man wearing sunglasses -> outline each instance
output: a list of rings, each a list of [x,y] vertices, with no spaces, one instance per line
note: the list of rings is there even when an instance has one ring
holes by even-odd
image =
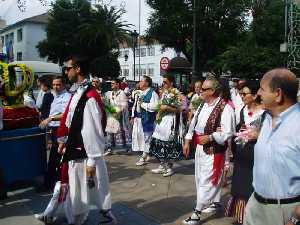
[[[199,106],[195,113],[186,136],[186,141],[183,149],[186,156],[188,156],[190,151],[190,144],[193,138],[196,146],[195,161],[195,178],[197,193],[197,204],[190,218],[185,219],[182,223],[186,225],[195,225],[200,224],[200,216],[201,212],[211,212],[216,210],[220,206],[221,188],[221,184],[225,157],[226,145],[226,141],[233,135],[235,128],[235,117],[233,108],[223,99],[220,97],[222,93],[222,88],[220,83],[214,76],[209,75],[202,85],[201,95],[204,101],[204,103]]]
[[[68,60],[66,71],[70,82],[77,83],[78,89],[74,94],[63,116],[61,125],[58,131],[59,139],[59,152],[64,152],[64,156],[63,161],[69,163],[69,168],[68,172],[69,178],[69,188],[72,210],[75,220],[75,224],[83,224],[88,217],[89,209],[89,204],[94,204],[99,208],[104,220],[100,223],[116,224],[116,220],[111,211],[111,197],[106,164],[104,158],[105,141],[104,132],[106,124],[106,116],[103,103],[96,89],[88,83],[87,79],[89,71],[89,61],[85,58],[76,56]]]

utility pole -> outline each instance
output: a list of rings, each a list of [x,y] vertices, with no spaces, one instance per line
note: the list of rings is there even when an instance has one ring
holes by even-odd
[[[199,75],[199,74],[198,67],[199,69],[198,61],[198,57],[199,51],[198,53],[197,36],[197,19],[198,3],[197,5],[198,0],[194,0],[193,5],[193,48],[192,65],[192,80],[196,80]]]

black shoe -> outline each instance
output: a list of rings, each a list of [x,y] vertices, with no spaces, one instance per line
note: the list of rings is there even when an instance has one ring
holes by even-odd
[[[100,210],[100,212],[104,218],[104,220],[100,221],[100,225],[105,224],[115,225],[117,224],[117,220],[113,214],[111,210]]]

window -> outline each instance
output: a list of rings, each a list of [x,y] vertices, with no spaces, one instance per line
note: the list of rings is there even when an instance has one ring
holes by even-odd
[[[148,56],[155,56],[155,48],[153,46],[149,46],[151,47],[148,47]]]
[[[17,41],[20,42],[21,42],[23,38],[22,29],[23,28],[17,30]]]
[[[141,74],[142,76],[146,76],[147,74],[147,69],[145,68],[141,68]]]
[[[146,48],[141,48],[141,57],[144,57],[148,55],[146,55],[147,51],[146,53]]]
[[[9,34],[5,35],[5,45],[6,47],[9,43],[9,35],[7,35]]]
[[[129,75],[129,69],[123,69],[123,76],[128,77]]]
[[[139,57],[139,51],[140,53],[139,49],[136,49],[135,52],[135,56],[138,57]]]
[[[9,42],[12,42],[13,45],[14,41],[14,33],[13,32],[9,34]]]
[[[154,68],[148,68],[148,76],[154,76]]]
[[[22,52],[17,52],[17,61],[22,61]]]

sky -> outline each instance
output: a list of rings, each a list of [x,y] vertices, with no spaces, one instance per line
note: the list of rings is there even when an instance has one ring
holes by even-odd
[[[24,12],[20,12],[17,6],[17,0],[0,0],[0,18],[6,20],[7,24],[12,24],[16,22],[24,19],[30,17],[44,13],[50,8],[50,2],[56,0],[44,0],[43,2],[47,2],[46,6],[42,6],[39,0],[21,0],[21,2],[26,2],[26,7]],[[131,30],[135,30],[139,31],[139,1],[141,2],[141,34],[143,34],[147,28],[147,24],[148,24],[147,20],[151,12],[151,10],[144,0],[98,0],[100,2],[109,3],[114,6],[118,7],[123,6],[127,12],[123,16],[122,20],[127,22],[133,25]]]

